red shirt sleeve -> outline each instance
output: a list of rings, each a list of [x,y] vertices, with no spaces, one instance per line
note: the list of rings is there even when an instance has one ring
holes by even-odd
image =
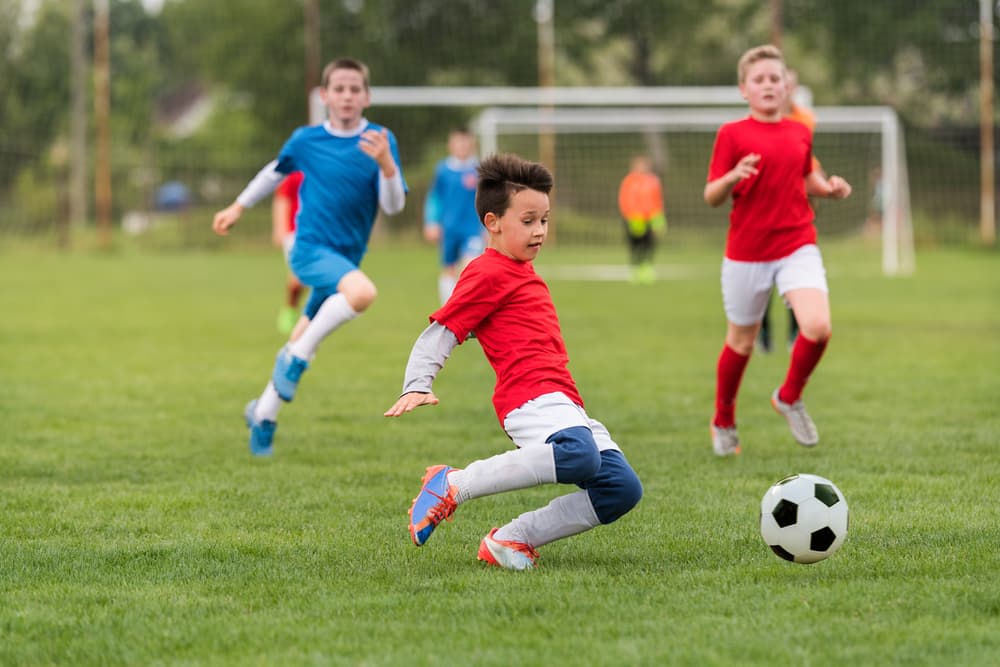
[[[473,261],[462,272],[451,296],[445,304],[430,316],[430,320],[435,321],[449,329],[456,337],[460,343],[465,341],[469,333],[498,308],[504,297],[497,286],[498,282],[488,270],[489,263]]]

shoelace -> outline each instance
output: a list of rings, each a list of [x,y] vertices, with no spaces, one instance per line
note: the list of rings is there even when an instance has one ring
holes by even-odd
[[[524,553],[530,557],[533,561],[539,559],[539,553],[532,547],[526,544],[523,544],[517,549],[523,553]]]
[[[531,546],[526,543],[509,541],[497,540],[494,536],[493,541],[501,545],[519,552],[528,556],[534,561],[539,558],[539,553]]]
[[[457,503],[448,495],[442,496],[427,488],[426,491],[435,497],[440,501],[428,510],[428,517],[435,526],[443,520],[451,521],[453,514],[457,507]]]

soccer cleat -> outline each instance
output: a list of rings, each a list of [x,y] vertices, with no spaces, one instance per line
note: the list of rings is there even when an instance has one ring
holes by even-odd
[[[273,454],[273,439],[277,425],[275,421],[269,420],[256,420],[255,415],[257,400],[253,399],[247,405],[244,412],[244,418],[250,433],[249,442],[250,453],[255,456],[269,456]]]
[[[309,362],[293,355],[285,344],[279,351],[277,355],[272,375],[272,382],[280,398],[287,402],[292,401],[302,374],[309,366]]]
[[[448,483],[447,474],[456,468],[444,465],[429,466],[422,480],[422,489],[414,499],[409,511],[409,531],[415,546],[422,546],[428,539],[438,524],[445,520],[449,520],[457,507],[456,497],[458,492],[457,487]]]
[[[536,550],[526,543],[502,540],[498,540],[494,536],[498,529],[494,527],[490,532],[481,542],[477,555],[477,559],[492,565],[508,569],[519,570],[531,569],[535,568],[539,555]]]
[[[802,400],[798,400],[791,404],[781,401],[779,397],[779,389],[775,389],[771,397],[771,404],[775,410],[786,418],[791,432],[796,441],[800,444],[807,447],[815,446],[819,441],[818,432],[814,423],[808,413]]]
[[[277,328],[279,333],[285,336],[290,335],[298,321],[299,315],[295,308],[288,306],[284,306],[279,312],[277,320]]]
[[[731,427],[722,427],[710,422],[710,430],[712,441],[713,450],[716,455],[721,457],[741,454],[741,449],[737,429],[735,425]]]

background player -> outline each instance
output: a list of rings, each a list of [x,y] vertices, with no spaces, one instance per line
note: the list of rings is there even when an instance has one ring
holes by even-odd
[[[801,328],[792,349],[789,369],[783,384],[771,394],[772,406],[786,418],[794,438],[805,447],[818,444],[818,432],[801,399],[802,390],[824,352],[832,328],[825,270],[816,241],[814,217],[807,195],[835,198],[848,197],[852,187],[837,175],[827,179],[813,167],[810,130],[801,123],[784,118],[782,107],[786,93],[785,67],[780,50],[770,44],[746,51],[738,62],[739,87],[750,108],[749,117],[723,125],[717,133],[703,199],[714,208],[732,197],[732,207],[722,272],[723,301],[728,323],[725,343],[717,365],[716,410],[710,425],[714,453],[724,456],[741,452],[735,419],[736,397],[773,285],[795,312]]]
[[[625,226],[626,236],[628,241],[633,282],[647,284],[655,281],[655,272],[653,264],[656,236],[662,234],[666,227],[666,219],[664,214],[662,184],[659,178],[654,171],[652,162],[646,155],[637,155],[631,158],[629,172],[621,182],[618,193],[618,204]]]
[[[320,343],[333,331],[368,308],[376,298],[376,285],[359,269],[379,208],[391,215],[404,209],[406,190],[394,135],[386,128],[370,122],[362,114],[370,104],[368,67],[355,59],[342,58],[328,64],[323,70],[321,96],[329,114],[324,124],[298,128],[281,148],[278,158],[264,167],[230,206],[215,214],[212,228],[223,236],[238,221],[244,210],[272,192],[284,177],[297,169],[304,173],[295,241],[290,256],[290,267],[303,284],[312,289],[304,316],[309,322],[295,328],[290,341],[278,353],[271,376],[260,398],[248,403],[244,416],[250,431],[250,452],[255,455],[270,455],[281,401],[292,401],[302,374],[307,370]]]
[[[478,161],[474,136],[467,130],[455,129],[448,135],[448,156],[437,164],[424,208],[424,236],[428,241],[440,244],[440,260],[442,269],[439,279],[439,297],[442,304],[450,297],[459,274],[471,260],[482,253],[485,247],[484,231],[475,209],[475,196],[478,177],[476,169]]]

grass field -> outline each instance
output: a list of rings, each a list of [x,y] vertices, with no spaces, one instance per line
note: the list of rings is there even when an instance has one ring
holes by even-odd
[[[739,459],[717,460],[710,452],[707,425],[713,404],[714,368],[724,328],[718,284],[719,248],[666,249],[659,256],[666,279],[648,288],[594,278],[615,273],[580,267],[621,264],[624,249],[547,248],[537,266],[550,282],[577,380],[592,416],[606,423],[645,483],[645,498],[617,524],[544,547],[540,570],[519,573],[489,569],[474,559],[486,531],[566,490],[544,487],[469,502],[419,550],[409,543],[404,518],[425,466],[435,463],[465,464],[508,448],[490,405],[493,375],[474,341],[457,349],[435,385],[441,404],[392,421],[380,415],[397,397],[409,348],[436,304],[436,261],[432,249],[378,244],[364,265],[381,289],[374,308],[327,340],[294,403],[282,411],[273,460],[251,460],[240,411],[262,389],[280,341],[274,326],[284,273],[276,251],[185,254],[0,253],[0,665],[765,665],[993,665],[1000,653],[1000,258],[993,252],[942,250],[919,254],[916,277],[890,280],[879,275],[877,251],[858,245],[825,246],[833,303],[835,337],[805,396],[823,439],[815,451],[797,447],[767,400],[787,368],[784,350],[754,358],[745,377],[738,414],[745,451]],[[851,532],[841,552],[814,566],[793,565],[774,557],[757,534],[758,503],[771,482],[794,472],[814,472],[837,482],[851,506]]]

